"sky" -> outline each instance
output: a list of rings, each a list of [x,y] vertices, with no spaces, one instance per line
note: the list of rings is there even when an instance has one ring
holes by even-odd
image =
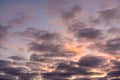
[[[120,0],[0,0],[0,80],[120,80],[120,22]]]

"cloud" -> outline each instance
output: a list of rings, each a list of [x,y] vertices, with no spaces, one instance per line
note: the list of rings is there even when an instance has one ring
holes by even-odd
[[[21,80],[30,80],[37,79],[37,80],[41,79],[40,74],[36,72],[30,72],[26,73],[23,73],[19,76]]]
[[[100,18],[104,21],[108,22],[115,21],[119,21],[120,19],[119,14],[120,16],[119,7],[115,7],[115,8],[106,9],[98,12]]]
[[[115,55],[119,54],[120,45],[120,41],[119,36],[117,36],[119,37],[109,38],[105,40],[104,39],[104,43],[103,41],[96,42],[90,45],[90,48],[93,49],[94,49],[98,51],[106,53],[106,54]]]
[[[18,14],[12,19],[10,19],[7,21],[8,20],[4,21],[5,20],[1,21],[0,26],[0,48],[3,49],[7,49],[5,50],[11,49],[11,45],[10,45],[12,42],[11,43],[12,39],[13,35],[14,37],[15,40],[16,38],[14,34],[13,34],[15,29],[15,27],[16,29],[18,25],[16,27],[16,24],[19,24],[19,25],[23,23],[25,21],[26,21],[25,17],[26,19],[26,15],[22,14]]]
[[[6,60],[0,60],[0,68],[5,67],[3,66],[8,66],[12,63]]]
[[[101,30],[94,28],[88,28],[85,24],[81,22],[79,22],[72,24],[69,28],[68,26],[68,30],[72,32],[74,35],[76,39],[77,37],[80,41],[80,39],[90,40],[94,40],[102,38],[102,30]]]
[[[119,35],[120,29],[119,27],[113,27],[109,29],[108,32],[109,35],[113,35],[117,37],[120,37]]]
[[[28,60],[27,59],[19,55],[24,55],[26,58],[26,55],[24,54],[17,55],[13,56],[12,55],[6,58],[6,60],[0,60],[0,79],[12,80],[16,80],[16,78],[20,79],[21,80],[31,80],[35,79],[40,80],[41,75],[44,79],[49,80],[69,80],[73,78],[73,80],[101,80],[114,79],[120,76],[120,66],[119,57],[120,47],[119,28],[114,27],[110,28],[111,27],[107,28],[101,23],[104,23],[104,21],[109,22],[118,21],[119,19],[119,10],[117,7],[111,8],[107,8],[103,10],[97,9],[98,8],[97,4],[100,2],[95,2],[95,0],[85,1],[86,3],[82,4],[85,0],[74,0],[81,3],[76,4],[76,2],[67,0],[68,1],[62,0],[54,0],[50,1],[52,5],[48,5],[51,9],[52,7],[51,14],[53,11],[54,15],[55,16],[60,17],[65,24],[67,24],[67,28],[68,32],[66,30],[62,32],[58,32],[52,31],[42,30],[32,27],[30,29],[30,27],[23,31],[18,32],[17,30],[14,36],[8,33],[15,33],[12,31],[14,24],[22,24],[26,18],[23,14],[20,14],[12,20],[8,22],[7,26],[0,25],[0,37],[2,41],[0,41],[0,42],[5,41],[6,37],[8,42],[12,39],[15,43],[19,42],[21,46],[27,50],[26,54],[30,55]],[[87,21],[89,15],[91,18],[91,13],[93,17],[92,22],[94,23],[88,23]],[[81,13],[85,14],[87,18],[84,18],[84,16],[81,16]],[[104,1],[100,1],[102,5]],[[19,39],[17,42],[16,37]],[[72,3],[67,5],[66,3]],[[22,47],[18,49],[22,50]],[[98,11],[97,13],[92,13],[95,12]],[[88,9],[88,13],[86,13],[87,11]],[[107,53],[112,53],[112,56],[111,54]],[[10,43],[14,46],[11,42]],[[20,42],[19,41],[21,38]],[[93,48],[88,48],[91,47]],[[85,55],[88,54],[90,55]]]
[[[81,80],[83,79],[87,80],[96,79],[98,80],[103,78],[107,79],[105,78],[106,76],[104,74],[106,73],[101,71],[104,70],[105,66],[102,65],[106,64],[105,58],[104,58],[100,56],[87,56],[89,55],[82,57],[78,62],[74,62],[72,61],[59,63],[55,70],[51,72],[41,74],[43,75],[43,78],[52,80],[61,79],[70,80],[74,75],[74,79],[76,80],[79,79]],[[96,71],[92,70],[95,69],[96,69]],[[91,77],[93,76],[97,76],[95,77]],[[102,76],[101,77],[97,77],[98,76]],[[98,68],[100,67],[101,69]],[[102,77],[103,74],[104,76]]]
[[[39,72],[31,71],[30,67],[25,65],[27,65],[27,62],[25,61],[21,63],[25,63],[23,64],[19,64],[19,61],[14,61],[16,62],[12,61],[11,62],[8,58],[5,60],[0,60],[0,71],[1,75],[0,73],[0,79],[3,80],[18,80],[16,79],[23,80],[30,80],[37,79],[41,79],[40,73]],[[30,62],[29,60],[28,62]]]
[[[107,74],[109,75],[107,76],[118,77],[120,76],[120,70],[116,70],[118,71],[113,71]]]
[[[48,11],[50,12],[48,12],[51,18],[50,21],[53,25],[54,24],[65,26],[65,25],[70,23],[76,19],[77,19],[80,14],[82,11],[81,3],[85,1],[79,0],[81,1],[74,0],[76,1],[71,1],[67,0],[66,1],[62,0],[56,0],[58,1],[54,0],[51,0],[53,1],[48,1],[48,8],[49,6]],[[77,3],[82,2],[79,4]],[[71,3],[72,2],[72,5]]]
[[[17,61],[24,60],[25,60],[25,58],[19,55],[17,56],[13,56],[7,57],[13,60],[19,60]]]
[[[68,31],[75,32],[80,30],[86,28],[86,27],[85,23],[81,22],[82,21],[78,21],[74,23],[73,23],[68,26]]]
[[[112,65],[113,63],[111,71],[108,72],[107,75],[109,77],[113,80],[117,80],[118,79],[119,80],[120,72],[120,61],[117,60],[117,56],[115,60],[111,60]]]
[[[0,79],[3,80],[15,80],[17,78],[15,76],[9,75],[0,75]]]
[[[59,44],[45,43],[40,43],[42,44],[36,43],[30,43],[30,49],[29,50],[41,52],[59,52],[60,48],[61,49]]]
[[[7,35],[8,31],[8,27],[1,25],[0,26],[0,39],[1,37],[0,41],[4,40]]]
[[[105,46],[105,50],[111,53],[117,53],[119,51],[120,47],[120,39],[118,38],[113,38],[115,39],[108,40],[106,45]]]
[[[98,67],[102,65],[104,65],[102,64],[106,61],[105,60],[103,57],[97,56],[86,56],[82,57],[79,61],[78,64],[85,67]]]
[[[113,67],[111,68],[118,70],[120,69],[120,62],[118,61],[114,61],[116,60],[112,61],[111,61],[113,65]]]
[[[26,68],[18,67],[6,67],[2,68],[1,72],[2,71],[7,74],[14,75],[19,75],[24,72],[27,71]]]
[[[59,79],[63,79],[68,80],[66,79],[70,80],[68,79],[73,75],[79,75],[77,74],[87,75],[88,74],[86,70],[79,68],[81,67],[77,68],[75,67],[67,64],[65,63],[61,63],[63,64],[59,64],[55,71],[48,73],[44,73],[42,74],[45,79],[51,79],[49,80]]]
[[[80,6],[76,5],[72,6],[74,7],[71,7],[69,11],[64,11],[62,12],[62,16],[63,20],[64,20],[69,23],[69,21],[74,20],[74,19],[78,13],[79,15],[82,9]]]
[[[59,39],[60,38],[58,33],[48,31],[44,30],[40,30],[35,28],[27,28],[25,31],[17,33],[20,35],[28,38],[32,38],[38,40],[51,40],[52,41],[54,39]]]
[[[78,32],[77,32],[76,36],[77,34],[78,38],[84,38],[91,39],[95,39],[99,37],[100,35],[101,37],[101,31],[93,28],[87,28],[82,30],[81,30]]]

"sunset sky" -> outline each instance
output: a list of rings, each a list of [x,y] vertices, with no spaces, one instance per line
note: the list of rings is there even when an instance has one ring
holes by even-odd
[[[120,0],[0,0],[0,80],[120,80]]]

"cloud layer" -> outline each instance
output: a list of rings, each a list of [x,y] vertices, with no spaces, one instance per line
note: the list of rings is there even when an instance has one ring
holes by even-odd
[[[27,19],[28,16],[23,14],[18,15],[18,17],[14,16],[10,20],[1,22],[0,27],[0,80],[119,80],[120,78],[120,54],[120,29],[119,24],[120,20],[119,13],[120,15],[119,5],[119,0],[111,1],[107,2],[103,0],[99,1],[93,0],[76,0],[72,1],[66,0],[46,0],[42,2],[46,5],[42,6],[44,11],[40,10],[40,13],[46,13],[43,15],[41,15],[43,22],[47,20],[47,26],[40,27],[43,23],[41,21],[38,27],[34,27],[37,25],[31,25],[23,23],[30,20]],[[49,19],[53,21],[60,26],[56,26],[53,24],[49,23]],[[21,28],[19,31],[19,27],[23,25],[28,26],[30,27]],[[62,27],[57,23],[63,23]],[[36,11],[36,15],[39,16]]]

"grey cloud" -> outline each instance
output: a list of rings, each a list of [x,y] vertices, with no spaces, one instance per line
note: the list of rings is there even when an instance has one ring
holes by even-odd
[[[61,50],[61,45],[60,44],[48,43],[42,43],[38,44],[40,43],[36,43],[32,42],[34,43],[30,43],[30,50],[34,51],[43,52],[59,52],[60,48]]]
[[[30,56],[30,60],[35,61],[45,61],[46,60],[45,57],[43,57],[37,54],[33,54]]]
[[[17,56],[11,56],[7,58],[9,58],[13,60],[25,60],[25,58],[19,55]]]
[[[101,24],[102,24],[102,20],[101,19],[97,17],[98,18],[93,17],[89,17],[88,20],[89,24],[87,25],[97,26]]]
[[[120,78],[113,78],[115,79],[110,79],[113,80],[120,80]]]
[[[41,30],[33,28],[28,28],[23,32],[19,32],[18,34],[25,37],[30,38],[32,38],[38,40],[51,40],[51,41],[55,39],[59,39],[60,37],[60,35],[58,33],[46,31],[45,30]]]
[[[57,68],[56,67],[56,71],[60,71],[59,72],[63,70],[65,73],[69,72],[67,73],[72,73],[71,77],[73,75],[91,75],[95,73],[89,72],[88,72],[86,68],[83,68],[79,66],[80,67],[76,67],[72,65],[63,64],[59,64]],[[77,65],[77,64],[76,63],[76,65]]]
[[[112,68],[118,70],[120,69],[120,62],[118,61],[112,61],[110,62],[114,65],[113,66]]]
[[[95,39],[101,36],[101,31],[93,28],[88,28],[81,30],[78,32],[77,32],[76,36],[79,38],[84,38],[91,39]]]
[[[76,5],[72,6],[74,7],[71,7],[69,11],[66,11],[62,12],[62,16],[65,21],[69,22],[69,21],[74,19],[76,16],[76,14],[80,13],[82,9],[80,6]]]
[[[118,38],[113,38],[115,39],[108,40],[104,46],[103,46],[105,51],[111,53],[119,53],[116,51],[119,51],[120,47],[120,39]]]
[[[72,53],[60,52],[62,53],[58,52],[57,53],[55,52],[51,53],[43,53],[35,54],[35,53],[30,56],[30,61],[31,62],[27,63],[27,67],[28,66],[33,70],[37,71],[38,70],[47,72],[43,69],[45,65],[46,68],[46,66],[50,69],[55,69],[57,65],[58,64],[62,62],[66,62],[70,60],[66,58],[72,58],[74,55],[74,53]],[[50,66],[47,66],[48,65]]]
[[[86,25],[82,24],[79,26],[79,25],[71,27],[72,28],[70,28],[72,32],[73,30],[73,34],[74,34],[76,38],[81,39],[94,40],[102,38],[102,31],[98,29],[92,28],[87,28],[83,27]],[[81,28],[82,25],[83,28]]]
[[[78,64],[85,67],[94,67],[92,68],[97,67],[98,67],[104,64],[105,60],[103,57],[97,56],[86,56],[82,57],[79,61]]]
[[[111,38],[107,40],[104,40],[104,43],[103,41],[97,42],[99,43],[95,43],[89,47],[92,49],[95,49],[101,52],[109,53],[110,54],[114,54],[114,55],[119,53],[120,45],[120,38],[118,37],[114,38],[112,38],[111,40]]]
[[[8,27],[1,25],[0,26],[0,39],[1,37],[0,41],[4,40],[7,35],[8,31]]]
[[[116,71],[109,72],[108,75],[109,76],[115,77],[119,77],[120,75],[120,70],[116,70]]]
[[[41,79],[40,74],[36,72],[30,72],[26,73],[23,73],[19,76],[20,80],[30,80],[39,79],[37,80]]]
[[[0,74],[1,72],[0,76],[0,80],[28,80],[39,79],[37,80],[41,79],[40,75],[40,71],[39,73],[34,71],[31,71],[29,67],[25,61],[26,64],[23,65],[18,65],[13,62],[4,60],[0,60]],[[19,62],[15,62],[18,63],[19,64]],[[5,74],[2,74],[3,73]]]
[[[104,60],[104,59],[97,57],[95,57],[93,56],[89,58],[87,55],[86,60],[88,63],[88,67],[87,65],[84,65],[80,64],[82,60],[81,58],[80,61],[79,62],[73,62],[72,61],[68,63],[69,62],[64,63],[66,62],[62,63],[64,62],[58,64],[58,65],[54,71],[53,72],[45,73],[41,74],[43,75],[43,78],[52,80],[56,79],[54,80],[59,79],[57,80],[62,79],[65,80],[63,79],[67,80],[65,79],[69,80],[71,76],[79,76],[84,76],[84,78],[82,77],[83,78],[79,78],[79,80],[85,79],[86,80],[91,80],[92,78],[89,77],[92,75],[98,75],[103,73],[88,71],[91,69],[99,66],[102,65],[102,64]],[[88,61],[87,60],[87,56],[88,58],[90,61]],[[77,78],[73,80],[78,80],[78,78],[76,77]],[[82,63],[86,63],[84,60]],[[99,78],[93,78],[94,79],[92,80],[96,79],[95,80]]]
[[[49,13],[56,14],[53,16],[61,16],[59,17],[63,19],[63,22],[65,22],[65,24],[70,22],[69,21],[74,19],[75,18],[77,14],[79,14],[82,10],[81,6],[78,6],[82,4],[81,3],[85,2],[83,0],[77,1],[78,0],[73,1],[65,0],[59,0],[55,1],[57,0],[53,0],[52,1],[48,1],[49,3],[48,7],[49,5],[49,11],[50,9]],[[72,1],[72,5],[71,3]],[[78,3],[80,4],[77,4]]]
[[[4,75],[0,75],[0,80],[16,80],[16,77],[11,75],[6,75],[8,74]]]
[[[100,29],[95,28],[93,27],[94,28],[86,26],[85,23],[77,21],[78,22],[72,23],[70,26],[69,24],[68,31],[74,34],[75,38],[79,39],[77,40],[83,40],[81,39],[86,40],[96,40],[101,39],[105,36],[103,35],[102,34],[103,31]]]
[[[45,79],[56,80],[61,80],[59,79],[65,80],[63,79],[68,80],[66,79],[72,75],[74,74],[70,72],[71,73],[67,72],[66,73],[58,72],[53,72],[51,73],[46,73],[42,74]]]
[[[119,37],[120,28],[118,27],[113,27],[108,30],[108,34],[118,36]]]
[[[119,21],[120,19],[119,14],[120,16],[119,7],[115,7],[115,8],[103,10],[98,12],[99,13],[99,17],[108,22],[110,22],[116,20],[114,21]]]
[[[78,31],[77,32],[81,30],[82,29],[86,28],[86,26],[83,22],[77,21],[78,22],[72,23],[72,24],[68,26],[68,31],[74,32]]]
[[[15,24],[22,23],[22,22],[24,19],[23,20],[23,15],[21,16],[17,15],[17,18],[13,19],[11,19],[7,22],[4,24],[2,21],[0,24],[0,47],[2,47],[6,49],[8,49],[4,47],[6,46],[3,45],[3,42],[7,42],[8,39],[11,39],[11,31],[9,30],[13,29]],[[18,16],[19,16],[19,17],[18,18]]]
[[[0,69],[4,67],[5,66],[10,66],[12,63],[10,61],[4,60],[0,60]]]
[[[6,67],[6,66],[0,70],[7,74],[14,75],[18,76],[19,75],[22,73],[27,72],[25,71],[29,71],[25,68],[21,67]]]

